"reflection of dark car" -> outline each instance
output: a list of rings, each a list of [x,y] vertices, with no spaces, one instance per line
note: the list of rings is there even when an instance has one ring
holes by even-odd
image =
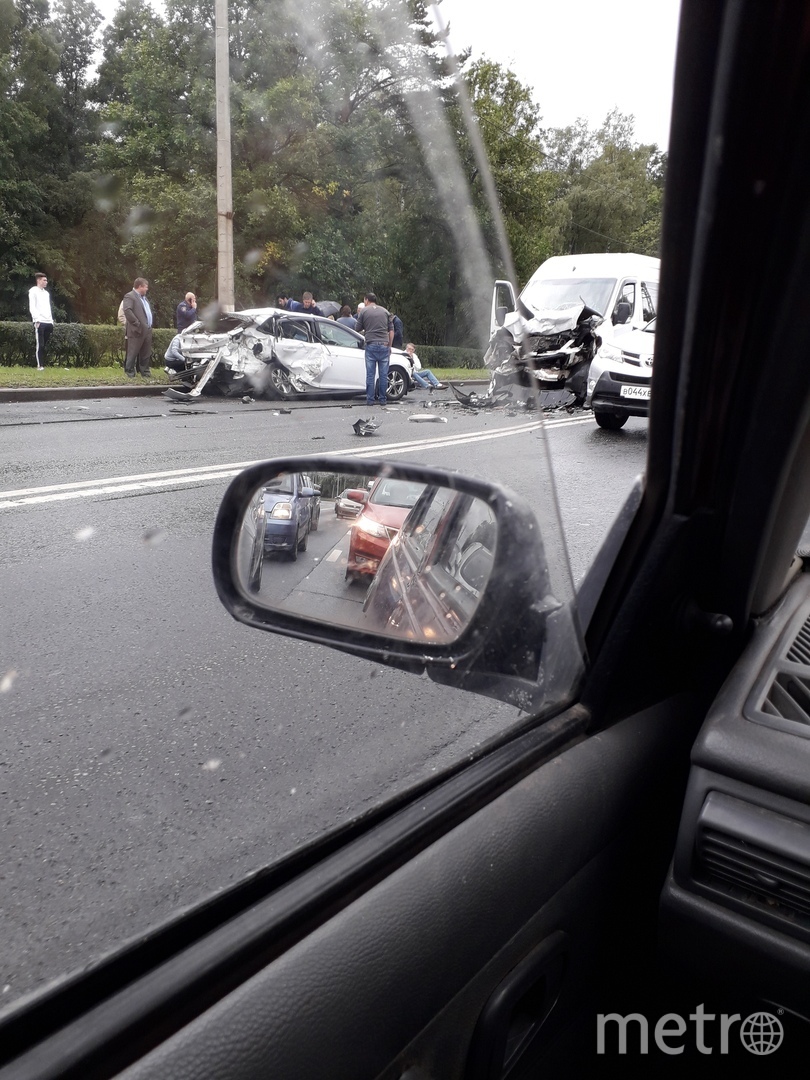
[[[397,534],[405,519],[422,492],[424,485],[399,479],[379,478],[374,482],[362,511],[352,527],[346,573],[346,579],[351,581],[374,575],[391,541]]]
[[[221,354],[205,390],[228,395],[248,391],[284,399],[305,396],[355,396],[366,391],[365,339],[353,330],[328,318],[271,308],[263,308],[229,313],[220,320],[215,332],[209,332],[200,321],[193,324],[180,335],[180,348],[189,365],[188,371],[178,373],[178,378],[191,389],[203,376],[216,357]],[[401,400],[415,385],[412,372],[417,366],[404,350],[391,350],[386,398],[391,401]]]
[[[289,473],[276,478],[264,491],[264,505],[266,516],[264,547],[265,554],[276,551],[286,551],[292,560],[297,559],[298,551],[306,551],[309,534],[312,528],[312,502],[317,498],[314,487],[306,485],[304,475],[299,473]]]
[[[497,531],[495,516],[485,501],[444,487],[428,487],[405,520],[399,534],[391,543],[365,599],[363,608],[370,628],[417,640],[454,642],[470,623],[492,571]]]
[[[263,493],[260,489],[252,498],[246,510],[239,535],[236,556],[241,578],[246,581],[251,592],[258,592],[261,586],[264,554],[265,525],[266,517]]]
[[[337,497],[335,501],[335,513],[338,518],[354,518],[359,514],[363,506],[363,500],[359,499],[355,500],[350,498],[348,493],[355,489],[344,489]]]

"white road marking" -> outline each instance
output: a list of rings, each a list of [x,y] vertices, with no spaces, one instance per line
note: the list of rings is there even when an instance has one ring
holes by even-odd
[[[204,483],[231,478],[246,468],[265,459],[256,460],[98,479],[10,490],[0,492],[0,510],[107,495],[152,490],[194,483]],[[359,450],[354,446],[328,453],[332,456],[371,458],[386,456],[395,456],[444,447],[478,443],[530,433],[543,427],[547,429],[591,422],[591,415],[555,420],[543,419],[486,431],[418,439],[400,443],[378,444]],[[300,455],[312,457],[321,455]]]
[[[323,561],[334,562],[340,558],[343,553],[340,548],[336,548],[328,555],[327,555]]]

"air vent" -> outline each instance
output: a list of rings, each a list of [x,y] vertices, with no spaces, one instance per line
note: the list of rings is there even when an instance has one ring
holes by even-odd
[[[774,677],[763,701],[761,708],[763,713],[800,723],[810,726],[810,677],[803,677],[784,672],[780,672]]]
[[[810,617],[801,628],[795,640],[789,649],[786,655],[786,659],[794,663],[801,664],[810,667]]]
[[[776,653],[761,672],[744,708],[745,718],[806,738],[810,738],[810,618],[806,602],[786,627]]]
[[[744,890],[748,902],[766,905],[771,915],[810,917],[810,825],[714,792],[708,796],[699,817],[696,841],[696,854],[700,876]]]

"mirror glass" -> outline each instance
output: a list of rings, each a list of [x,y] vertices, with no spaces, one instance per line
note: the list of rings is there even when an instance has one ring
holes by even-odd
[[[271,610],[318,619],[340,627],[418,642],[451,644],[463,634],[480,603],[491,576],[499,529],[492,508],[482,499],[453,489],[385,475],[329,473],[282,473],[255,492],[246,507],[234,550],[238,582],[255,601]]]

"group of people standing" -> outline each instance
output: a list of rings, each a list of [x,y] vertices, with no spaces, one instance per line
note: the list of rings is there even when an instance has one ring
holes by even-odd
[[[360,333],[365,338],[366,401],[369,406],[385,404],[391,348],[403,348],[403,325],[399,317],[378,304],[376,295],[369,291],[353,316],[349,305],[342,306],[337,321]],[[125,326],[126,344],[125,374],[130,378],[151,376],[153,314],[147,298],[149,281],[139,276],[134,282],[132,290],[124,295],[118,313],[118,320]],[[54,328],[47,275],[37,272],[34,285],[29,291],[29,307],[36,334],[36,370],[44,370],[47,345]],[[194,292],[189,292],[177,307],[175,319],[178,335],[197,320],[197,302]],[[311,292],[304,292],[300,303],[282,294],[277,297],[278,308],[323,316]],[[415,382],[422,388],[444,388],[430,370],[414,371]],[[178,347],[176,359],[170,355],[178,340],[175,336],[166,355],[166,372],[183,367],[184,361]],[[415,346],[409,342],[405,350],[411,357],[415,356]]]

